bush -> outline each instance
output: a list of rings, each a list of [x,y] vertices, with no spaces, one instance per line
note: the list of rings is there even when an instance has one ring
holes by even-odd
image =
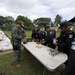
[[[6,26],[0,26],[1,31],[2,30],[5,30],[10,31],[12,26],[13,25],[10,25]]]
[[[3,30],[7,30],[7,27],[1,26],[0,25],[0,29]]]

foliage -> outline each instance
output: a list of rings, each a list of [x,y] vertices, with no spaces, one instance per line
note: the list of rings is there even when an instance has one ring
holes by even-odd
[[[10,25],[14,23],[14,18],[11,16],[5,16],[7,17],[0,16],[0,24],[1,26],[5,26]]]
[[[14,20],[15,21],[13,17],[11,16],[7,16],[6,18],[5,16],[5,21],[6,23],[12,25],[10,24],[14,24]]]
[[[45,18],[41,17],[43,18],[38,18],[33,21],[34,25],[36,26],[36,25],[40,27],[48,25],[50,25],[51,19],[52,18]]]
[[[25,28],[29,30],[33,28],[34,26],[30,19],[24,16],[19,15],[16,19],[16,22],[20,20],[23,21]]]
[[[8,25],[6,26],[0,26],[0,29],[6,31],[4,30],[10,31],[13,25]]]
[[[56,26],[62,22],[62,16],[58,15],[56,15],[54,23]]]
[[[0,16],[0,25],[3,25],[5,18],[2,16]]]

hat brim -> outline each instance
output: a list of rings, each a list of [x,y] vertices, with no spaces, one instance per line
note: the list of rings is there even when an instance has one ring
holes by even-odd
[[[51,27],[46,27],[45,30],[49,28]]]
[[[21,24],[22,27],[25,27],[23,26],[25,25]]]

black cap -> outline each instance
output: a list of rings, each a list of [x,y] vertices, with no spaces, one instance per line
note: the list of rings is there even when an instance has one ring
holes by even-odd
[[[37,32],[40,31],[40,27],[39,29],[38,27]]]
[[[35,32],[35,29],[33,27],[32,31]]]
[[[50,28],[49,24],[48,26],[47,24],[45,27],[45,31],[47,28]]]
[[[61,23],[59,28],[62,29],[64,27],[68,27],[68,22],[63,22]]]

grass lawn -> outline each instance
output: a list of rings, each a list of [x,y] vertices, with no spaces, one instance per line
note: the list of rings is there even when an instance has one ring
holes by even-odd
[[[29,53],[28,51],[24,50],[23,49],[22,54],[21,58],[23,58],[21,60],[22,68],[17,68],[11,64],[13,57],[12,58],[13,53],[5,55],[0,56],[0,75],[43,75],[43,70],[44,68],[42,64]],[[60,74],[63,70],[63,65],[61,65],[55,72],[51,72],[46,69],[46,74],[44,75],[60,75]]]
[[[22,68],[17,68],[11,64],[13,59],[13,53],[8,54],[4,55],[1,55],[0,58],[0,75],[43,75],[44,66],[33,56],[26,50],[23,49],[21,55],[22,53],[21,58],[21,60]],[[51,72],[46,69],[46,74],[44,75],[60,75],[60,74],[63,70],[64,69],[64,65],[63,64],[58,68],[55,70],[57,71]],[[30,31],[26,31],[27,37],[30,37],[31,32]],[[10,32],[9,31],[5,31],[9,34],[10,36]],[[59,32],[57,32],[58,34],[56,35],[59,35]]]
[[[30,38],[31,37],[31,33],[33,32],[29,31],[25,31],[26,35],[26,37]],[[57,38],[59,36],[60,32],[61,31],[57,31],[56,34]],[[11,35],[11,32],[9,31],[4,31],[9,35]]]
[[[31,33],[33,32],[29,31],[25,31],[27,39],[28,38],[32,37],[31,36]],[[3,31],[9,35],[11,35],[11,31]]]

